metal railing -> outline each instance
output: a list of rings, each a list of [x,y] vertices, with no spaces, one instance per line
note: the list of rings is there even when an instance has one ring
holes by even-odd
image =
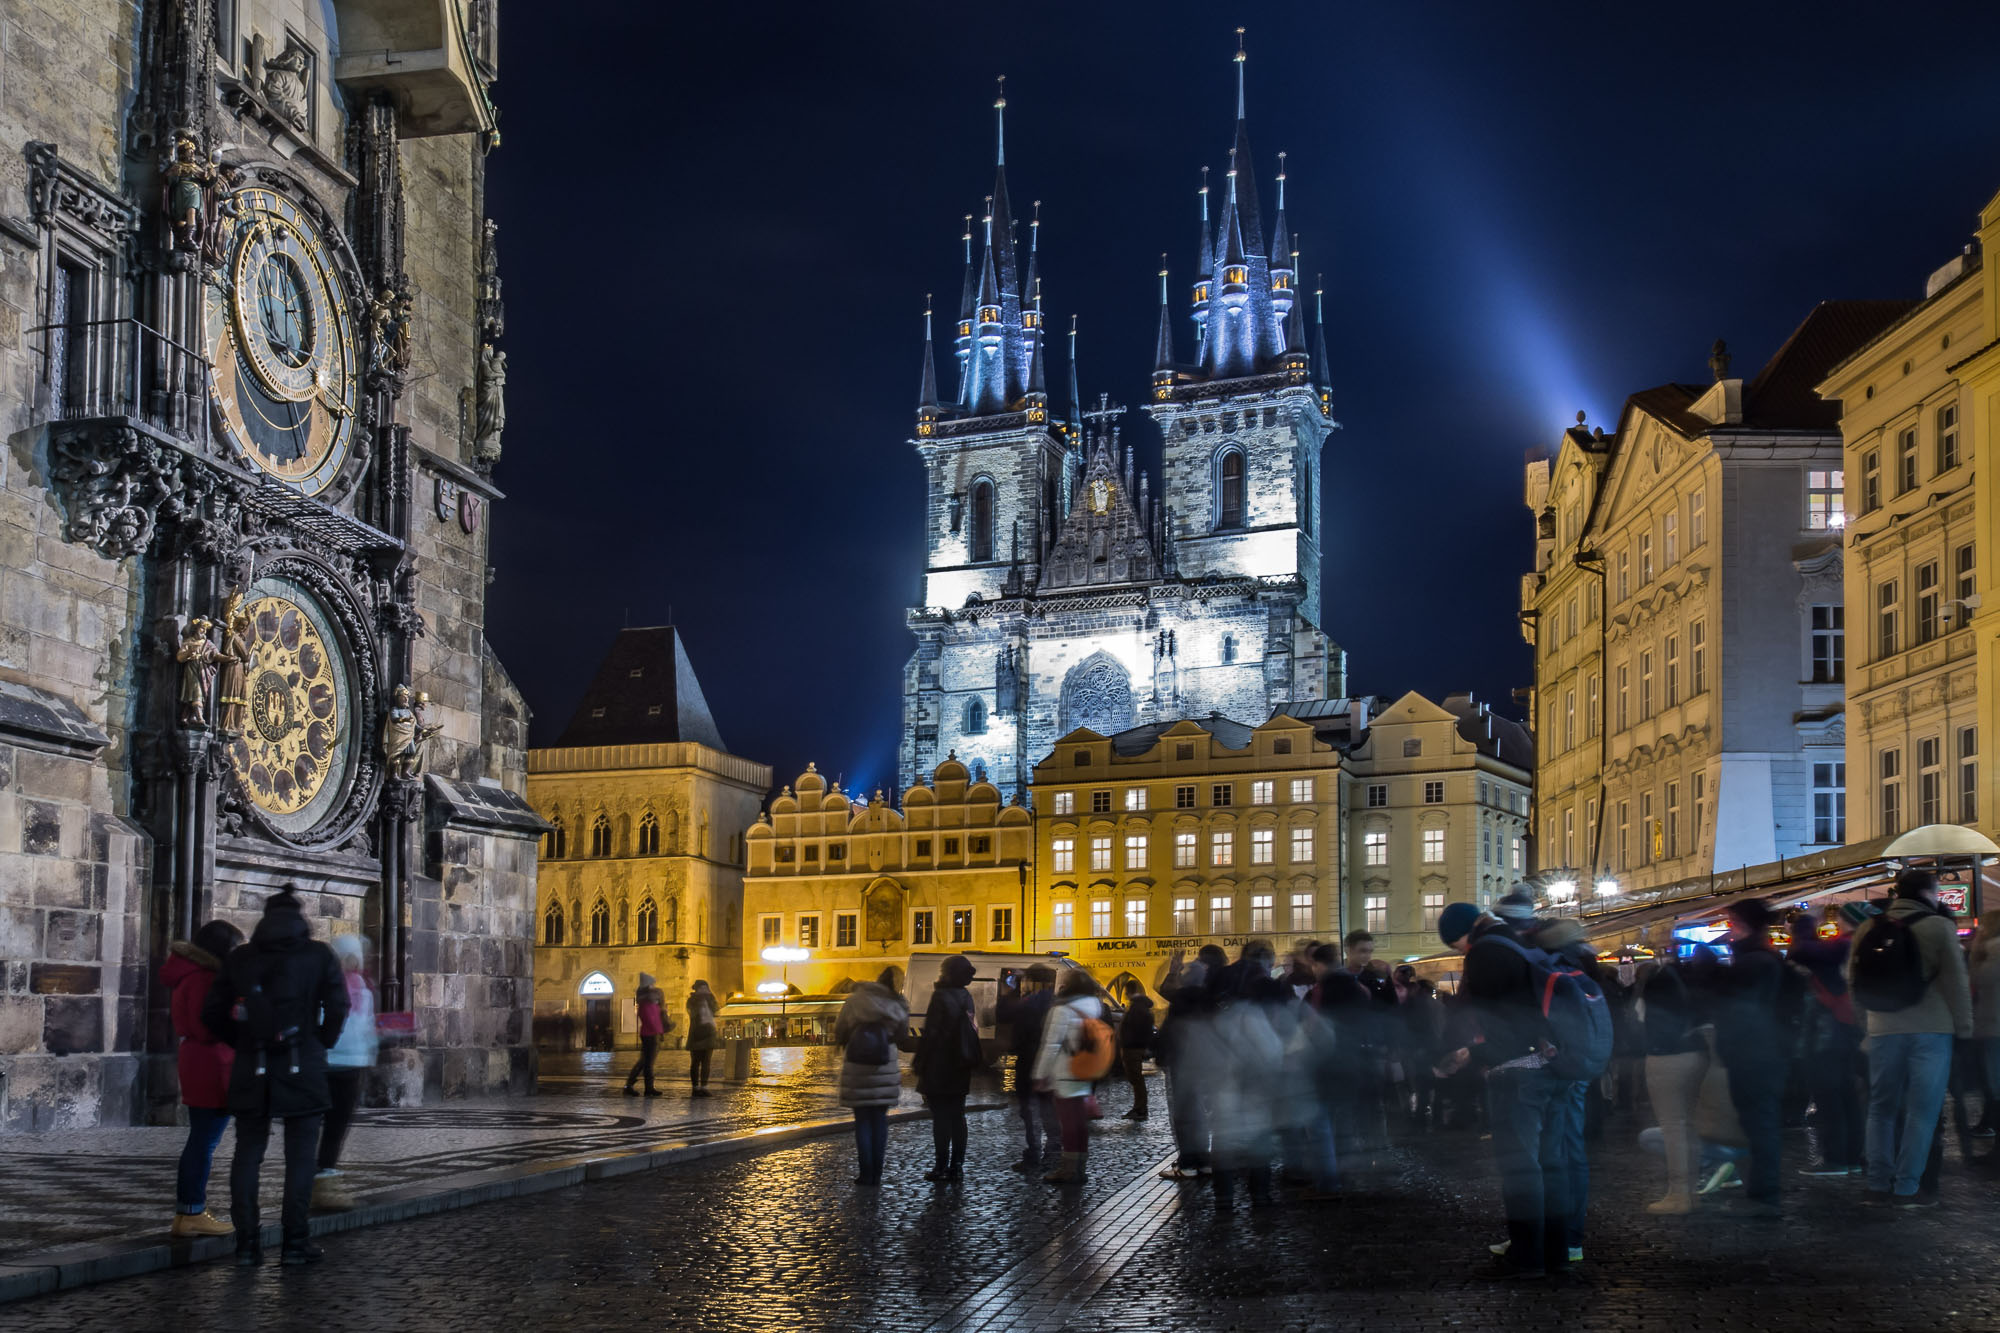
[[[43,377],[49,391],[50,417],[66,421],[116,417],[135,418],[185,440],[206,443],[210,432],[210,364],[204,356],[137,319],[125,318],[47,324],[28,331],[42,334]]]

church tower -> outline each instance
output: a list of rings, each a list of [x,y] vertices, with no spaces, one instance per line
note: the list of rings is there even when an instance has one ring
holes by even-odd
[[[1082,728],[1106,736],[1141,725],[1215,713],[1256,725],[1282,703],[1342,693],[1345,658],[1320,629],[1318,505],[1321,446],[1334,426],[1316,305],[1309,339],[1295,244],[1285,214],[1282,156],[1272,228],[1263,226],[1245,115],[1244,61],[1239,29],[1235,142],[1213,217],[1205,172],[1199,261],[1194,283],[1195,359],[1179,362],[1165,256],[1148,413],[1164,433],[1161,486],[1140,471],[1122,433],[1126,409],[1103,396],[1086,412],[1077,385],[1074,322],[1071,329],[1068,421],[1053,422],[1047,397],[1037,221],[1031,223],[1022,275],[1006,186],[1003,131],[993,194],[963,234],[965,273],[953,345],[958,371],[956,397],[942,402],[936,372],[934,314],[928,311],[914,438],[928,478],[924,603],[907,614],[917,647],[907,667],[899,781],[912,786],[952,751],[974,774],[1023,800],[1030,772],[1059,739]]]

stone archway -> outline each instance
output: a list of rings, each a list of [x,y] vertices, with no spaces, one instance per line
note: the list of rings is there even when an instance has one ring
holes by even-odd
[[[1108,737],[1136,726],[1136,715],[1129,673],[1117,659],[1101,649],[1071,669],[1065,676],[1060,695],[1061,732],[1065,734],[1080,728],[1086,728]]]

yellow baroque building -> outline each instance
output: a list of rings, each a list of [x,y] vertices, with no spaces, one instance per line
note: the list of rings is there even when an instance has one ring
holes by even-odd
[[[907,969],[911,952],[1018,951],[1028,911],[1033,851],[1032,816],[1021,805],[1005,805],[995,785],[971,781],[969,769],[953,755],[937,766],[930,781],[910,786],[897,809],[877,790],[871,798],[851,798],[809,765],[748,831],[743,890],[742,986],[752,992],[763,981],[784,981],[803,994],[826,994],[844,982],[874,979],[888,965]],[[787,964],[766,963],[762,951],[773,946],[805,950],[807,961]]]
[[[640,972],[654,975],[674,1016],[697,978],[706,980],[719,997],[741,987],[744,837],[772,780],[770,767],[726,752],[678,634],[671,626],[622,630],[557,745],[528,754],[527,800],[552,826],[544,841],[537,921],[535,1016],[539,1044],[607,1049],[638,1045],[634,995]]]
[[[2000,242],[2000,194],[1982,210],[1976,243],[1930,274],[1922,301],[1827,374],[1818,392],[1839,404],[1846,481],[1846,598],[1851,620],[1846,751],[1852,841],[1893,834],[1921,824],[1970,823],[1991,837],[1998,828],[1990,785],[1979,784],[1981,742],[1992,744],[2000,682],[1995,681],[1994,608],[1984,605],[1983,590],[1994,585],[1999,503],[1991,460],[2000,437],[2000,287],[1982,261]]]

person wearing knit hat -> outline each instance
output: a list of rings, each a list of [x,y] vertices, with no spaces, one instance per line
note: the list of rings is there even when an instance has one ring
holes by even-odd
[[[942,960],[912,1063],[917,1088],[931,1114],[934,1148],[934,1165],[924,1178],[935,1183],[960,1183],[969,1131],[965,1107],[971,1075],[985,1065],[973,1000],[967,986],[976,975],[975,965],[962,954],[953,954]]]
[[[1546,1026],[1542,1021],[1531,949],[1517,936],[1511,924],[1469,902],[1449,903],[1439,915],[1439,938],[1463,957],[1459,995],[1446,1037],[1447,1055],[1434,1072],[1447,1079],[1473,1061],[1485,1068],[1491,1136],[1506,1218],[1507,1242],[1475,1275],[1492,1280],[1539,1280],[1567,1268],[1571,1147],[1566,1134],[1569,1081],[1556,1078],[1545,1063]]]
[[[1519,882],[1493,904],[1492,910],[1494,914],[1518,927],[1532,923],[1537,916],[1535,892],[1526,882]]]

